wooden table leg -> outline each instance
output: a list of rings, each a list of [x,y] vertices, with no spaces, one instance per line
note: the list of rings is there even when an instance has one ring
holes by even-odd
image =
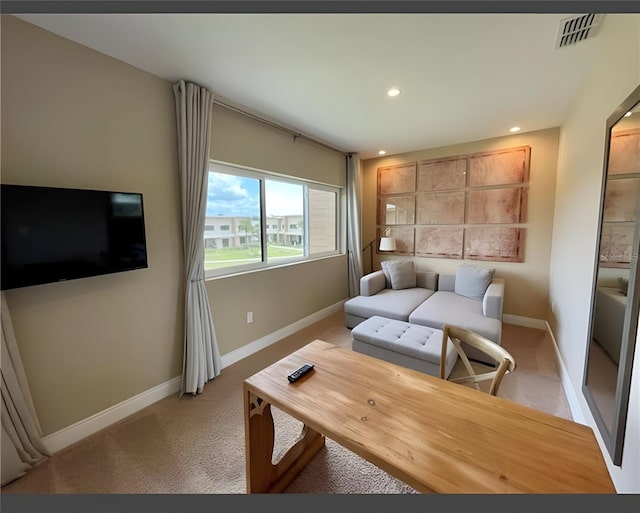
[[[251,392],[245,389],[245,442],[247,493],[278,493],[284,490],[325,444],[325,436],[305,425],[299,436],[291,447],[275,465],[272,462],[275,430],[271,410],[271,405]]]

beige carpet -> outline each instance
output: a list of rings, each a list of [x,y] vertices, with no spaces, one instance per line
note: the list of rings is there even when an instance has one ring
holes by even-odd
[[[316,338],[347,347],[351,346],[351,332],[343,326],[343,317],[340,312],[223,370],[221,375],[205,387],[205,392],[199,396],[169,397],[80,442],[57,453],[23,477],[2,488],[2,494],[26,493],[219,494],[242,494],[246,492],[242,390],[243,380],[266,366]],[[504,325],[503,345],[514,355],[518,368],[505,378],[498,395],[549,413],[571,419],[569,407],[561,385],[553,345],[545,331]],[[327,444],[287,489],[287,493],[392,494],[414,493],[413,489],[328,439]],[[277,435],[274,460],[299,431],[300,423],[275,408],[273,412]]]

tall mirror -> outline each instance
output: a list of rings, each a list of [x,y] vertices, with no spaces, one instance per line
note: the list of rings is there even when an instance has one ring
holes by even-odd
[[[638,271],[638,256],[640,241],[640,89],[639,86],[607,120],[607,125],[602,195],[600,204],[599,249],[595,265],[591,316],[583,385],[583,391],[615,466],[621,464],[627,415],[632,363],[636,341],[640,300],[640,281]]]

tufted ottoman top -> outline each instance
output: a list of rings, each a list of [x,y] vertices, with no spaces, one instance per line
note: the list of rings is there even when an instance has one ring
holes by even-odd
[[[422,326],[378,316],[374,316],[359,324],[351,330],[353,339],[379,346],[385,349],[401,353],[412,357],[439,365],[442,345],[442,330]],[[450,342],[447,349],[447,355],[456,350]]]

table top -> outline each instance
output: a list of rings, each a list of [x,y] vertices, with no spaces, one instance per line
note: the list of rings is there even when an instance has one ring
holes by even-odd
[[[616,493],[594,434],[590,427],[532,409],[514,402],[365,355],[320,340],[316,340],[245,380],[245,390],[250,391],[421,492],[454,493]],[[289,383],[286,375],[304,363],[312,363],[316,368],[295,383]]]

